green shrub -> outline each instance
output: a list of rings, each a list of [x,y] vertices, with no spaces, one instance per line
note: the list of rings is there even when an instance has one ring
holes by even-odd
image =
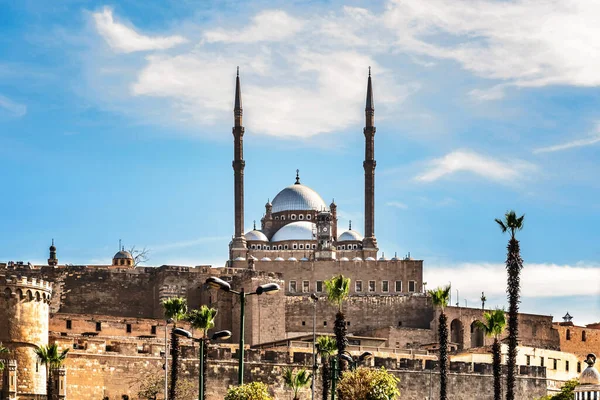
[[[359,399],[370,400],[393,400],[399,397],[400,393],[397,386],[399,379],[390,373],[384,368],[378,370],[360,367],[353,371],[347,371],[343,373],[342,377],[337,386],[339,396],[339,400],[355,400]]]
[[[228,391],[226,396],[224,400],[272,400],[272,398],[269,394],[267,385],[261,382],[251,382],[253,383],[244,384],[241,386],[231,387]]]

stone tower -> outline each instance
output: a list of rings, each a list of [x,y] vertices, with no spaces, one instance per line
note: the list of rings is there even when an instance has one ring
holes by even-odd
[[[242,124],[242,118],[243,114],[239,72],[239,67],[238,67],[236,79],[235,99],[234,110],[234,126],[232,130],[234,138],[234,159],[232,164],[234,172],[234,196],[235,228],[234,235],[230,249],[230,259],[234,259],[240,256],[245,257],[247,248],[244,233],[244,174],[245,162],[243,158],[243,142],[244,128]]]
[[[378,248],[374,230],[374,216],[375,212],[374,207],[375,173],[376,163],[374,156],[374,138],[376,130],[374,123],[374,109],[373,94],[370,67],[369,72],[367,90],[365,114],[366,119],[364,131],[365,141],[365,159],[363,163],[365,178],[365,213],[364,211],[365,224],[363,248],[366,257],[376,257]]]
[[[37,358],[34,351],[38,346],[48,344],[49,305],[52,292],[51,283],[33,278],[10,276],[0,275],[0,320],[8,323],[0,325],[0,341],[10,350],[10,358],[16,361],[17,393],[31,395],[46,394],[46,378],[45,367],[37,364]]]
[[[330,211],[321,211],[317,216],[316,228],[317,230],[317,249],[315,253],[315,258],[318,260],[324,260],[335,259],[336,255],[335,248],[333,245],[332,224],[332,217]]]
[[[49,254],[48,265],[54,267],[58,266],[57,250],[54,243],[54,239],[52,239],[52,243],[50,247],[49,248]]]

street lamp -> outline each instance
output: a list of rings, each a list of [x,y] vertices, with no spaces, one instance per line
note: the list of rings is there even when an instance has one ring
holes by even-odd
[[[199,362],[199,400],[204,400],[204,393],[205,389],[204,378],[204,360],[205,344],[206,338],[193,338],[192,333],[186,330],[179,328],[174,328],[174,334],[176,335],[185,337],[191,339],[195,342],[200,343]],[[231,332],[227,330],[223,330],[215,333],[211,336],[211,340],[226,339],[231,338]]]
[[[275,283],[269,283],[258,286],[255,292],[245,293],[243,288],[239,291],[232,290],[229,283],[217,277],[209,277],[205,283],[212,288],[219,289],[239,296],[241,309],[240,312],[240,328],[239,351],[238,383],[241,387],[243,383],[244,361],[244,327],[245,305],[245,297],[251,295],[274,294],[280,290],[280,286]]]
[[[315,293],[312,293],[310,297],[313,301],[313,345],[312,343],[313,351],[313,372],[311,386],[311,400],[314,400],[315,392],[315,378],[317,369],[316,348],[316,305],[319,299]]]
[[[330,361],[332,365],[331,390],[331,400],[335,400],[335,396],[336,388],[339,372],[338,366],[339,364],[339,360],[343,360],[347,361],[350,365],[350,369],[354,370],[358,364],[364,361],[373,357],[373,354],[370,352],[364,352],[359,356],[355,358],[347,351],[345,351],[341,354],[335,355],[330,356]]]
[[[165,362],[164,366],[165,374],[165,379],[164,392],[165,400],[168,400],[168,362],[169,346],[168,341],[167,330],[168,324],[172,323],[174,321],[170,318],[165,321]]]
[[[372,353],[367,351],[367,352],[362,353],[361,355],[357,357],[353,357],[351,354],[346,351],[340,355],[340,358],[346,361],[350,364],[350,369],[352,370],[356,369],[357,366],[364,361],[373,357]]]

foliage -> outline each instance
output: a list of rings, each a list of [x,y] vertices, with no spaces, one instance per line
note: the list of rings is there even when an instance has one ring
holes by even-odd
[[[187,302],[185,298],[177,297],[173,297],[162,301],[162,305],[164,309],[165,318],[173,320],[173,329],[171,332],[171,351],[172,355],[171,360],[169,398],[172,400],[176,400],[178,398],[176,389],[177,387],[180,362],[179,359],[179,337],[174,333],[174,329],[177,325],[177,322],[185,319],[187,312]]]
[[[215,318],[217,314],[217,309],[211,308],[203,304],[199,310],[192,310],[187,314],[186,319],[191,325],[195,329],[202,330],[204,338],[207,336],[207,331],[215,326]]]
[[[129,249],[129,252],[132,256],[134,260],[134,266],[137,266],[148,261],[149,259],[148,253],[151,251],[145,247],[141,250],[137,249],[135,245]]]
[[[431,297],[433,305],[441,307],[443,313],[444,308],[448,305],[450,296],[451,287],[452,286],[448,285],[444,287],[439,287],[435,289],[427,291]]]
[[[225,400],[274,400],[269,394],[267,385],[261,382],[251,382],[251,383],[240,385],[242,386],[230,387],[224,399]]]
[[[294,394],[293,399],[298,400],[299,399],[298,392],[303,388],[309,386],[312,380],[312,374],[308,372],[305,368],[303,368],[296,372],[291,368],[285,368],[283,375],[284,384],[292,390]]]
[[[69,350],[68,348],[60,352],[57,344],[52,344],[48,345],[44,345],[37,347],[34,351],[40,363],[46,366],[47,380],[47,394],[48,398],[52,398],[53,391],[52,376],[52,370],[62,366]]]
[[[394,400],[400,396],[398,385],[399,379],[390,373],[384,368],[378,370],[368,368],[360,367],[352,371],[348,371],[344,372],[337,386],[339,396],[339,400]]]
[[[137,395],[140,400],[156,400],[159,398],[165,398],[162,394],[164,390],[164,385],[165,381],[164,377],[164,373],[162,374],[158,371],[148,373],[140,379],[132,382],[131,386],[133,390],[137,390]],[[192,399],[197,397],[196,383],[194,379],[184,379],[186,378],[178,380],[177,384],[176,391],[178,398],[185,399]]]
[[[506,325],[505,313],[503,309],[496,309],[490,312],[486,312],[483,314],[485,322],[480,321],[476,321],[476,326],[482,330],[487,336],[493,337],[497,337],[502,334]]]
[[[507,283],[507,291],[509,304],[508,339],[507,378],[506,400],[515,400],[516,371],[516,363],[518,339],[518,314],[520,298],[520,272],[523,267],[523,261],[520,255],[519,241],[516,240],[515,233],[523,228],[524,215],[517,217],[515,212],[511,210],[506,213],[503,220],[495,219],[496,222],[500,227],[503,233],[510,231],[511,236],[507,249],[506,267],[508,276]]]
[[[333,277],[329,280],[325,280],[325,285],[327,296],[327,300],[337,305],[341,313],[343,301],[348,297],[349,293],[350,282],[350,278],[346,278],[341,274]]]
[[[573,379],[564,383],[562,387],[560,392],[554,395],[548,395],[541,398],[538,400],[572,400],[574,397],[574,389],[579,383],[577,379]]]
[[[180,297],[173,297],[162,301],[162,305],[164,309],[165,318],[173,320],[175,327],[178,321],[184,320],[187,314],[188,307],[187,306],[187,299]]]
[[[0,341],[0,356],[1,358],[2,354],[8,354],[9,352],[8,348],[4,347]],[[0,359],[0,371],[4,371],[3,370],[5,366],[4,363],[2,359]]]
[[[330,383],[330,367],[329,360],[332,355],[336,352],[337,346],[335,338],[328,336],[319,336],[316,341],[316,349],[318,353],[321,357],[322,363],[321,373],[322,379],[322,400],[327,400],[328,398]]]

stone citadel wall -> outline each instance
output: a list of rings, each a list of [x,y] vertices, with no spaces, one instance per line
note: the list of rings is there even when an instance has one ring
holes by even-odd
[[[558,334],[560,342],[560,346],[561,350],[575,354],[581,358],[585,358],[589,353],[600,354],[600,325],[596,324],[591,324],[585,327],[564,324],[562,323],[555,323],[554,328]]]

